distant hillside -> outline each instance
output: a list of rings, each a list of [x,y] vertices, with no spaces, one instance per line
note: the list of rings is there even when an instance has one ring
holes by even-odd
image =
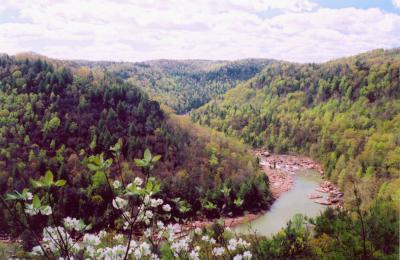
[[[230,61],[188,60],[157,60],[145,62],[133,63],[103,62],[92,62],[78,61],[77,64],[83,66],[88,66],[92,68],[105,69],[117,76],[127,80],[147,92],[154,99],[172,108],[179,114],[183,114],[206,103],[213,98],[223,94],[228,90],[236,85],[249,79],[262,70],[262,68],[275,61],[262,59],[249,59],[230,62]]]
[[[371,195],[391,195],[400,199],[400,49],[386,50],[378,50],[321,64],[299,64],[284,62],[278,62],[269,65],[249,81],[230,90],[222,97],[215,99],[192,113],[193,121],[206,125],[232,136],[236,136],[245,142],[257,147],[266,146],[269,150],[281,153],[291,152],[309,154],[323,163],[328,177],[338,183],[343,190],[352,191],[352,180],[361,180],[365,198],[375,198]]]

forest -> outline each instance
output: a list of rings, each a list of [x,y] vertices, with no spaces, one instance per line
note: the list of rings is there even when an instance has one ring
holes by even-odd
[[[30,54],[0,56],[0,233],[20,243],[0,244],[0,258],[67,259],[398,259],[400,177],[400,49],[374,51],[319,64],[302,64],[271,60],[209,61],[203,60],[161,60],[134,63],[118,62],[66,61]],[[269,179],[259,167],[259,160],[252,152],[254,148],[264,148],[271,152],[308,155],[322,164],[326,178],[336,183],[345,194],[345,202],[342,208],[328,208],[317,217],[296,215],[277,233],[270,237],[236,234],[220,223],[222,219],[267,211],[274,201],[270,189]],[[198,220],[212,220],[212,225],[183,232],[186,226]]]
[[[79,65],[85,65],[92,68],[105,69],[114,75],[134,84],[150,95],[152,99],[156,100],[170,107],[178,114],[184,114],[203,105],[213,98],[221,95],[238,84],[251,78],[257,74],[267,64],[273,63],[273,60],[259,59],[248,59],[229,62],[225,61],[189,60],[176,61],[172,60],[161,60],[133,63],[90,62],[78,62]]]
[[[179,197],[188,209],[182,217],[218,216],[222,214],[239,214],[244,210],[267,209],[271,201],[266,177],[259,172],[255,159],[249,154],[246,146],[219,133],[192,124],[188,118],[179,118],[167,110],[162,110],[156,101],[151,101],[142,90],[108,73],[99,73],[84,69],[68,68],[59,63],[40,59],[18,58],[3,56],[0,60],[0,182],[2,194],[16,190],[21,190],[30,185],[30,179],[39,177],[49,170],[57,177],[66,180],[69,186],[63,193],[56,197],[59,202],[59,214],[66,214],[65,210],[74,212],[75,216],[88,220],[100,228],[105,218],[112,217],[107,214],[110,197],[104,189],[104,184],[96,185],[92,182],[100,176],[88,176],[86,164],[91,156],[100,154],[104,160],[111,158],[112,152],[109,148],[120,142],[121,154],[116,160],[120,178],[128,180],[134,175],[142,175],[139,168],[134,165],[133,159],[141,156],[146,148],[150,148],[153,153],[161,156],[161,160],[154,170],[158,179],[162,180],[162,195],[165,201]],[[1,228],[3,232],[11,231],[16,233],[10,220],[14,217],[1,208]],[[225,199],[220,191],[222,187],[231,189],[229,196],[232,200],[222,213],[214,208],[223,204]],[[237,206],[232,203],[236,198],[247,202]],[[192,188],[195,183],[197,188],[194,192]],[[100,218],[92,219],[93,214]]]
[[[192,112],[191,117],[194,121],[239,138],[244,142],[255,147],[265,147],[271,151],[279,153],[292,153],[309,155],[322,163],[327,177],[337,183],[341,189],[351,195],[355,180],[361,187],[366,209],[375,198],[385,198],[389,196],[396,201],[400,198],[400,49],[377,50],[352,57],[340,59],[321,64],[299,64],[283,62],[268,65],[259,75],[229,91],[221,98],[215,99],[199,109]]]

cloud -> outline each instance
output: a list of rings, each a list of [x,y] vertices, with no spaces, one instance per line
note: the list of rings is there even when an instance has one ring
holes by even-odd
[[[175,0],[154,0],[82,1],[78,0],[58,1],[43,0],[31,1],[17,1],[5,0],[3,6],[3,14],[11,10],[17,14],[15,18],[4,21],[0,20],[0,52],[16,53],[22,51],[33,51],[57,58],[103,60],[118,60],[133,61],[164,58],[234,59],[249,57],[262,57],[304,62],[314,61],[323,61],[341,56],[350,55],[376,48],[392,48],[400,45],[400,16],[377,9],[358,9],[354,8],[336,9],[324,8],[309,0],[195,0],[191,1]],[[271,11],[274,15],[259,15]]]
[[[392,0],[392,2],[395,7],[400,8],[400,0]]]

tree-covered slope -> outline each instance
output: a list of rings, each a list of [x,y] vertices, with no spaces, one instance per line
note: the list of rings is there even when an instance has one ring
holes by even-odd
[[[383,195],[388,194],[400,198],[400,54],[399,48],[391,50],[378,50],[352,57],[340,59],[321,64],[300,64],[281,62],[269,65],[259,74],[247,82],[227,92],[223,98],[214,100],[191,114],[193,120],[241,139],[245,142],[254,146],[264,146],[273,151],[281,153],[290,152],[309,154],[323,163],[327,176],[338,183],[342,189],[347,191],[352,189],[352,179],[362,179],[364,198],[373,198],[377,194]]]
[[[122,144],[122,154],[117,164],[121,169],[112,172],[123,172],[123,178],[128,180],[141,175],[140,169],[133,164],[133,158],[141,158],[145,149],[149,148],[153,154],[161,154],[161,161],[154,170],[155,174],[162,182],[163,195],[166,199],[180,197],[188,202],[192,209],[185,215],[192,216],[204,214],[215,216],[233,211],[239,213],[244,209],[253,210],[268,207],[270,198],[266,176],[259,173],[256,162],[247,151],[247,147],[201,127],[193,126],[190,120],[180,119],[163,111],[158,103],[149,99],[142,90],[106,72],[70,66],[68,62],[54,61],[35,58],[0,56],[0,193],[21,189],[30,185],[30,179],[43,175],[47,170],[51,170],[57,178],[62,178],[68,181],[69,187],[64,194],[60,194],[59,214],[69,210],[84,218],[94,215],[102,216],[107,210],[104,206],[111,197],[105,190],[93,184],[95,182],[85,164],[90,156],[100,154],[106,159],[111,157],[110,148],[120,140]],[[203,207],[204,201],[220,205],[225,202],[221,190],[223,186],[231,188],[232,199],[245,199],[246,203],[238,207],[232,204],[223,211],[211,211]],[[249,193],[258,193],[258,198],[248,201]],[[0,218],[5,220],[13,216],[5,215]],[[1,225],[11,224],[4,220]],[[0,214],[6,213],[1,209]]]
[[[79,65],[85,65],[91,67],[107,69],[115,75],[124,79],[139,87],[149,94],[152,98],[172,108],[179,114],[183,114],[206,103],[213,98],[223,94],[236,85],[249,79],[261,71],[264,66],[273,62],[272,60],[256,59],[246,59],[248,60],[231,61],[185,60],[181,61],[175,60],[158,60],[145,62],[135,63],[89,62],[78,62]]]

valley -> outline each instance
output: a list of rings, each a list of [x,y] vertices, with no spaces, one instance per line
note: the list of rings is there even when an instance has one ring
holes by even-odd
[[[302,64],[263,59],[251,59],[234,61],[166,60],[133,63],[119,62],[64,61],[28,53],[0,56],[0,228],[7,237],[7,243],[0,243],[0,252],[25,257],[37,254],[52,259],[70,254],[70,247],[56,245],[49,235],[59,236],[51,232],[65,232],[71,243],[83,245],[71,255],[83,254],[89,257],[103,259],[106,250],[122,247],[120,259],[126,259],[132,247],[150,260],[147,247],[172,259],[179,242],[194,248],[199,247],[204,259],[211,258],[213,244],[217,243],[229,253],[228,240],[241,238],[242,246],[236,253],[253,252],[259,258],[287,259],[294,255],[304,259],[329,257],[346,259],[381,256],[393,257],[398,253],[397,237],[400,161],[400,91],[400,49],[374,51],[321,64]],[[93,252],[84,251],[84,243],[92,243]],[[47,247],[58,248],[55,257]],[[179,259],[193,259],[185,252]]]

